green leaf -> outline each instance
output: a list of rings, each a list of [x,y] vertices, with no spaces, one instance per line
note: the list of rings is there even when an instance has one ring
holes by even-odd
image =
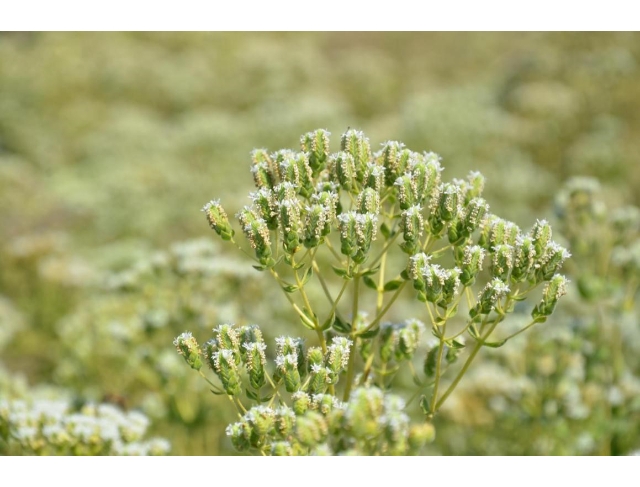
[[[363,276],[368,276],[376,274],[380,269],[380,264],[372,268],[368,268],[361,271],[360,275]]]
[[[504,345],[507,341],[508,340],[500,340],[502,341],[494,342],[484,342],[483,345],[489,347],[494,348],[498,348]]]
[[[321,330],[324,331],[328,330],[334,324],[336,316],[334,311],[321,326]]]
[[[266,268],[265,266],[259,265],[253,265],[252,267],[257,270],[261,272],[265,270]]]
[[[283,285],[282,288],[285,292],[289,293],[293,293],[297,291],[299,289],[297,285]]]
[[[378,290],[377,285],[373,279],[367,275],[363,275],[362,278],[365,285],[370,288],[377,291]]]
[[[447,346],[454,349],[461,349],[465,347],[465,344],[462,342],[456,339],[454,339],[446,342]]]
[[[341,267],[337,267],[332,265],[332,268],[336,274],[344,279],[349,280],[353,279],[348,270]]]
[[[400,274],[401,278],[405,280],[406,281],[410,280],[410,277],[406,269],[404,269]]]
[[[302,323],[306,328],[311,330],[315,330],[315,323],[307,316],[303,315],[299,315]]]
[[[430,407],[429,402],[426,396],[422,394],[420,401],[420,406],[422,410],[425,415],[429,415],[430,413]]]
[[[306,264],[303,262],[299,262],[301,263],[297,264],[292,268],[295,270],[297,270],[303,267]]]
[[[362,333],[357,334],[360,338],[367,339],[375,337],[379,332],[380,331],[380,327],[378,325],[377,327]]]
[[[310,279],[313,275],[313,270],[311,266],[305,271],[305,273],[302,279],[301,286],[303,286],[307,284]]]
[[[273,394],[259,398],[259,401],[262,403],[267,402],[271,400],[275,394],[274,392]]]
[[[395,279],[397,280],[392,280],[385,283],[384,288],[383,288],[385,292],[393,291],[398,289],[399,288],[400,288],[403,283],[403,281],[399,279]]]
[[[333,328],[337,331],[341,333],[350,333],[352,328],[351,324],[343,321],[340,317],[336,315],[333,325]]]
[[[214,391],[216,390],[210,389],[211,392],[215,395],[224,395],[227,393],[223,391],[219,392]]]
[[[380,231],[381,233],[385,238],[387,241],[391,236],[391,231],[387,225],[386,223],[382,223],[382,224],[380,227]]]
[[[246,389],[246,394],[249,399],[257,401],[259,400],[258,394],[248,389]]]

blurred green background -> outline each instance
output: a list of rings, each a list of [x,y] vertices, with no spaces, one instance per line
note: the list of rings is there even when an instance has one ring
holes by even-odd
[[[448,180],[478,169],[487,177],[485,196],[494,211],[528,229],[537,218],[553,218],[554,196],[568,179],[576,175],[598,177],[606,205],[640,204],[640,34],[636,33],[3,33],[0,42],[0,397],[25,396],[45,383],[85,401],[115,400],[149,414],[154,432],[172,440],[174,455],[231,453],[223,427],[234,415],[182,362],[170,344],[174,336],[188,328],[204,340],[218,322],[260,322],[281,334],[292,318],[281,295],[239,255],[220,245],[199,210],[206,201],[219,197],[232,215],[244,204],[251,185],[249,152],[254,148],[297,148],[300,135],[317,127],[331,130],[333,151],[339,136],[348,126],[364,130],[375,148],[388,139],[402,141],[413,150],[440,153]],[[433,453],[576,454],[613,453],[601,447],[601,426],[612,418],[598,416],[595,427],[556,411],[557,422],[533,421],[542,446],[528,449],[521,444],[534,431],[495,427],[507,405],[480,413],[472,397],[461,413],[451,410]],[[637,418],[630,426],[631,438],[617,454],[639,447]],[[500,377],[500,357],[484,371],[493,379]],[[629,328],[639,335],[637,314],[631,314]],[[548,324],[559,330],[576,317]],[[577,446],[574,440],[587,431],[591,436]],[[623,417],[632,419],[636,411],[631,405]],[[546,347],[542,337],[529,348]],[[522,377],[538,373],[524,367]],[[519,411],[517,399],[508,408]],[[580,346],[574,356],[585,357]]]

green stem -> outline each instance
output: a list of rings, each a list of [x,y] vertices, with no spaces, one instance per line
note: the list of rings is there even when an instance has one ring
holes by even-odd
[[[343,397],[343,401],[348,401],[354,377],[355,371],[356,347],[357,336],[356,335],[355,322],[358,316],[359,285],[360,277],[357,273],[354,279],[354,290],[352,312],[352,320],[351,337],[352,343],[349,358],[346,381],[346,384]]]
[[[405,285],[407,284],[405,280],[396,291],[389,302],[385,306],[376,317],[362,332],[366,332],[374,328],[376,324],[378,324],[399,296]]]
[[[444,339],[446,331],[446,326],[447,322],[445,321],[442,326],[442,330],[440,334],[439,332],[440,337],[438,353],[436,365],[435,378],[430,409],[430,415],[433,416],[436,410],[436,404],[441,372],[441,365],[443,356],[444,348]]]

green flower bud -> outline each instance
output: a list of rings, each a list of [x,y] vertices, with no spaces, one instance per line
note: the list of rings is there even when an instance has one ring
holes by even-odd
[[[491,282],[487,283],[484,289],[482,290],[477,299],[478,303],[475,308],[470,311],[472,318],[479,314],[488,314],[495,308],[499,300],[508,294],[510,291],[509,287],[502,281],[498,278],[494,278]]]
[[[419,199],[418,196],[416,183],[412,177],[411,173],[405,173],[405,174],[397,178],[393,185],[397,190],[397,196],[399,204],[401,210],[406,210],[417,204]]]
[[[306,208],[307,213],[304,228],[304,234],[303,243],[305,247],[310,249],[319,246],[323,241],[323,233],[327,225],[327,211],[325,207],[320,204],[315,204]]]
[[[304,153],[299,153],[295,155],[295,162],[298,167],[298,170],[300,185],[298,193],[305,198],[309,198],[314,191],[313,173],[308,160],[308,155]]]
[[[231,240],[235,233],[231,226],[226,213],[218,200],[213,200],[204,205],[201,211],[205,212],[207,220],[210,225],[223,240]]]
[[[328,416],[332,412],[334,408],[342,408],[343,404],[334,396],[330,394],[317,394],[312,397],[312,401],[311,408],[320,412],[324,417]]]
[[[424,223],[422,215],[422,207],[415,205],[402,212],[401,217],[401,226],[403,233],[404,242],[400,246],[405,253],[413,254],[418,248],[420,244],[420,237],[423,235]]]
[[[325,215],[325,223],[321,233],[325,238],[331,231],[331,227],[336,217],[336,210],[338,202],[338,194],[334,191],[322,191],[312,196],[312,201],[313,201],[323,206]]]
[[[351,349],[353,342],[345,337],[334,337],[331,344],[328,348],[327,366],[332,372],[332,383],[336,383],[340,372],[346,368],[348,363]]]
[[[428,267],[431,257],[422,252],[411,256],[407,272],[407,273],[412,281],[415,289],[420,293],[424,293],[426,290],[426,283],[423,276],[424,269]],[[426,294],[425,299],[426,301]]]
[[[424,373],[427,378],[435,377],[435,372],[437,368],[438,354],[440,345],[436,345],[427,352],[424,363],[423,368]]]
[[[514,250],[512,246],[507,244],[502,244],[493,248],[493,252],[491,270],[492,277],[496,277],[505,280],[513,267],[513,258]]]
[[[240,375],[235,360],[233,351],[226,349],[214,352],[211,358],[214,366],[214,371],[221,381],[224,389],[228,395],[236,395],[241,393],[242,389]]]
[[[295,435],[296,438],[302,445],[310,447],[322,442],[326,439],[328,432],[328,426],[324,418],[320,413],[313,411],[308,411],[303,415],[298,417],[296,422]]]
[[[311,404],[311,399],[310,395],[305,392],[301,391],[297,391],[291,396],[292,400],[292,405],[294,413],[299,416],[305,413],[309,408]]]
[[[283,182],[274,187],[273,193],[276,203],[279,203],[286,200],[295,200],[297,193],[297,188],[292,183],[288,182]]]
[[[533,239],[529,236],[522,236],[517,239],[514,251],[514,262],[511,277],[512,281],[517,282],[522,282],[527,278],[534,268],[536,257],[535,245]]]
[[[438,304],[445,307],[450,305],[455,297],[458,293],[460,282],[459,278],[461,273],[461,269],[455,267],[446,271],[446,275],[443,286],[442,291],[442,298]]]
[[[345,255],[352,257],[354,261],[359,264],[364,262],[369,251],[372,241],[375,240],[377,228],[377,217],[370,213],[363,214],[353,211],[338,215],[341,243],[341,252]]]
[[[300,236],[302,229],[302,224],[300,212],[300,202],[296,199],[288,199],[280,202],[279,206],[280,226],[282,230],[283,238],[283,248],[288,254],[293,254],[301,248]]]
[[[465,196],[465,204],[467,204],[473,199],[481,197],[484,189],[485,183],[485,177],[479,172],[475,171],[471,171],[467,176],[468,186],[467,192]]]
[[[206,362],[209,368],[213,371],[215,370],[215,366],[213,360],[213,354],[219,350],[217,342],[214,338],[205,343],[203,353]]]
[[[464,287],[468,287],[474,284],[478,274],[482,269],[485,253],[484,249],[477,245],[465,247],[461,267],[460,280]]]
[[[275,428],[279,435],[285,438],[293,433],[294,427],[296,420],[296,415],[294,411],[290,408],[286,406],[281,406],[275,410]]]
[[[231,424],[226,428],[226,435],[229,436],[234,447],[239,451],[247,451],[251,446],[250,439],[252,435],[251,426],[245,421]]]
[[[548,281],[553,277],[562,266],[565,260],[571,256],[571,255],[565,248],[554,242],[550,242],[543,251],[542,255],[535,264],[536,270],[536,277],[539,282],[543,280]]]
[[[331,165],[336,178],[341,187],[348,192],[353,192],[357,189],[356,168],[354,157],[350,154],[345,152],[340,152],[331,157]]]
[[[278,169],[279,177],[281,181],[290,183],[298,190],[301,188],[300,167],[296,159],[296,155],[292,150],[284,149],[274,153],[274,159]]]
[[[453,220],[458,215],[460,208],[460,194],[459,189],[456,185],[449,183],[442,185],[436,213],[440,219],[447,222]]]
[[[292,447],[290,443],[286,441],[276,441],[271,444],[271,456],[293,456],[293,451]]]
[[[273,161],[270,157],[265,149],[255,149],[251,154],[253,164],[251,168],[254,180],[255,186],[260,189],[272,189],[277,183],[277,172]]]
[[[431,152],[423,155],[417,155],[409,160],[409,166],[412,179],[416,187],[417,203],[422,204],[438,198],[442,168],[440,164],[441,157],[436,154]]]
[[[551,241],[552,233],[551,227],[546,220],[537,220],[532,228],[529,233],[529,236],[533,239],[533,243],[535,248],[536,255],[541,256]]]
[[[427,444],[433,442],[435,438],[435,427],[430,423],[424,423],[411,426],[409,433],[408,440],[410,448],[415,451],[419,450]]]
[[[373,189],[379,194],[382,190],[384,182],[384,167],[378,165],[372,162],[366,164],[365,172],[364,177],[364,183],[365,187]]]
[[[244,232],[252,248],[255,250],[256,256],[262,265],[267,266],[272,266],[276,263],[272,257],[270,235],[268,227],[265,221],[257,215],[253,209],[245,207],[237,216],[242,226]]]
[[[372,159],[371,148],[370,149],[369,139],[365,136],[363,132],[352,129],[345,131],[341,138],[341,150],[350,154],[354,159],[356,174],[356,178],[359,183],[364,183],[364,179],[366,166]]]
[[[398,338],[394,325],[391,323],[382,323],[379,337],[380,343],[379,352],[381,361],[384,363],[388,363],[393,356]]]
[[[426,289],[425,292],[427,301],[434,303],[438,303],[443,297],[443,289],[448,276],[447,271],[437,264],[429,264],[423,268],[422,277],[426,285]]]
[[[365,213],[378,214],[380,206],[380,198],[379,194],[377,190],[371,187],[367,187],[360,194],[358,198],[357,204],[358,212],[365,214]]]
[[[450,364],[455,363],[462,352],[463,348],[461,347],[446,347],[445,361]],[[455,340],[463,345],[465,342],[464,336],[460,336]]]
[[[245,363],[249,376],[250,385],[255,389],[259,389],[266,384],[265,370],[264,368],[266,361],[265,353],[266,345],[263,343],[253,343],[245,342],[242,349],[246,350],[245,355],[246,356]]]
[[[270,434],[275,424],[275,412],[271,408],[260,405],[252,408],[246,413],[243,419],[251,425],[252,433],[252,446],[257,447],[258,448],[264,444],[266,435]]]
[[[240,349],[240,338],[236,329],[231,324],[222,324],[212,330],[216,336],[217,343],[220,349],[224,349],[232,351],[237,362],[239,365],[241,356]]]
[[[396,361],[409,360],[412,358],[419,344],[421,323],[417,320],[408,320],[397,328],[398,338],[397,345],[395,349],[395,357]]]
[[[489,206],[485,200],[481,198],[475,198],[467,203],[463,211],[463,216],[461,220],[461,229],[465,237],[469,237],[476,229],[481,227],[489,210]]]
[[[308,349],[307,356],[308,369],[310,372],[313,365],[317,365],[324,366],[324,355],[321,348],[317,347],[312,347]]]
[[[278,218],[277,203],[271,190],[266,188],[263,188],[249,195],[257,211],[257,215],[266,222],[267,226],[270,230],[275,230],[278,226]]]
[[[559,299],[567,293],[566,287],[569,282],[564,275],[555,274],[545,286],[543,290],[543,296],[541,302],[536,306],[532,312],[532,318],[542,321],[552,314]]]
[[[308,384],[306,390],[309,394],[313,394],[324,393],[331,382],[332,370],[319,364],[313,364],[310,368],[310,376],[308,380]]]
[[[297,353],[292,353],[287,355],[278,355],[276,358],[276,365],[279,369],[280,375],[284,379],[285,387],[288,392],[294,392],[299,389],[301,382],[300,374],[297,366],[298,364],[298,358]]]
[[[344,420],[348,429],[352,432],[354,437],[360,439],[376,438],[382,431],[382,424],[380,420],[383,416],[384,408],[384,395],[380,389],[360,387],[352,391],[350,399],[346,406]]]
[[[385,169],[385,184],[389,187],[393,185],[397,178],[401,176],[405,172],[408,161],[408,157],[411,151],[406,151],[406,157],[402,157],[403,155],[404,144],[393,141],[384,142],[382,149],[377,155],[376,159],[380,162]]]
[[[173,343],[180,355],[182,355],[191,368],[196,370],[200,370],[202,366],[201,351],[196,339],[193,337],[191,332],[184,332],[176,338]]]
[[[259,326],[255,324],[250,325],[246,325],[241,327],[238,333],[239,340],[243,343],[257,343],[261,344],[264,343],[264,340],[262,332]]]
[[[300,338],[284,337],[278,337],[276,340],[276,356],[296,355],[297,359],[297,368],[301,377],[305,376],[307,371],[306,366],[305,359],[304,340]]]
[[[301,147],[304,152],[308,153],[309,164],[313,172],[314,177],[318,175],[322,169],[324,169],[329,153],[329,136],[331,135],[329,131],[323,129],[319,129],[312,132],[309,132],[301,137]]]

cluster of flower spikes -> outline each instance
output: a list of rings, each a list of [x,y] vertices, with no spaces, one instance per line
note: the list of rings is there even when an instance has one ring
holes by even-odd
[[[141,413],[136,411],[125,412],[110,404],[87,404],[79,412],[75,411],[70,401],[42,399],[21,400],[0,400],[0,453],[10,455],[18,454],[37,455],[72,455],[76,456],[117,455],[135,456],[150,455],[166,455],[170,449],[170,444],[165,438],[143,439],[149,424],[149,419]],[[3,452],[3,443],[8,450]]]
[[[433,153],[417,153],[408,149],[401,142],[387,141],[378,152],[372,153],[369,141],[362,132],[350,129],[341,136],[341,151],[329,154],[329,132],[320,129],[301,136],[302,153],[284,149],[271,155],[264,149],[254,150],[252,170],[257,191],[250,195],[254,203],[237,213],[242,229],[262,266],[269,267],[275,265],[272,246],[272,232],[277,232],[287,259],[303,247],[312,248],[319,246],[335,227],[339,232],[342,253],[355,264],[363,263],[377,234],[382,202],[400,207],[400,230],[403,240],[399,247],[410,256],[408,268],[403,277],[411,280],[420,300],[431,302],[445,308],[452,304],[461,284],[465,287],[473,285],[487,257],[490,262],[491,280],[480,294],[471,318],[489,313],[510,290],[510,285],[528,281],[532,287],[547,281],[542,303],[534,309],[534,316],[542,320],[552,312],[558,299],[565,292],[566,278],[556,273],[570,253],[551,239],[551,229],[546,221],[538,221],[526,235],[514,224],[489,213],[489,206],[482,196],[484,178],[479,172],[471,172],[466,180],[441,181],[440,157]],[[219,201],[210,201],[203,209],[212,228],[224,239],[232,239],[234,231]],[[454,251],[456,266],[448,270],[433,262],[432,256],[422,251],[439,239],[447,239]],[[477,245],[472,243],[475,231],[481,232]],[[391,230],[383,224],[379,229],[388,236]],[[345,210],[344,201],[351,201],[351,209]]]
[[[266,368],[266,348],[260,328],[256,324],[239,327],[224,323],[213,330],[215,337],[207,342],[201,348],[190,332],[183,333],[173,341],[178,351],[192,368],[199,371],[205,362],[219,379],[226,394],[232,396],[240,395],[245,389],[250,399],[257,399],[259,390],[271,379]],[[338,383],[340,375],[347,366],[352,341],[343,337],[334,337],[325,354],[319,347],[310,347],[306,349],[301,338],[279,337],[276,341],[275,365],[271,385],[283,384],[287,392],[292,393],[302,391],[312,394],[324,394],[330,385]],[[243,370],[246,376],[250,389],[243,388]]]
[[[390,394],[386,395],[377,387],[361,387],[354,390],[348,402],[342,402],[329,394],[311,394],[301,391],[292,394],[292,407],[284,405],[274,408],[261,405],[251,408],[239,421],[228,426],[226,432],[233,444],[239,451],[260,450],[267,454],[278,456],[303,455],[370,455],[374,454],[391,455],[402,455],[417,454],[425,444],[433,440],[435,435],[433,426],[427,423],[412,424],[404,411],[405,403],[400,397]]]

